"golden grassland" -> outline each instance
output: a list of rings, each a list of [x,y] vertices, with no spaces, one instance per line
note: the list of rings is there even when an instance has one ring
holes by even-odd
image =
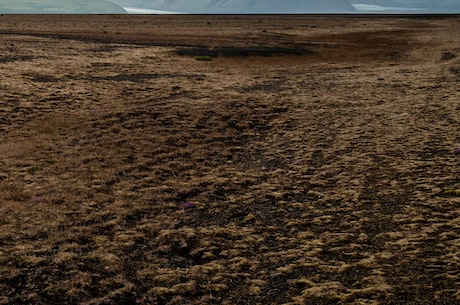
[[[0,16],[0,304],[432,304],[454,304],[459,302],[460,161],[460,20],[456,17],[391,17],[383,18],[326,16],[20,16]]]

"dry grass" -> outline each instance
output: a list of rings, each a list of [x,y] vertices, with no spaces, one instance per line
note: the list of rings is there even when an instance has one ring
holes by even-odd
[[[28,200],[31,196],[24,190],[24,186],[11,182],[3,182],[0,186],[1,198],[5,201],[14,201],[19,202]]]
[[[458,288],[459,178],[458,91],[460,58],[457,19],[385,18],[222,16],[66,16],[3,16],[0,20],[3,43],[0,50],[18,61],[0,60],[0,72],[8,77],[0,92],[0,154],[0,304],[417,304],[454,304],[459,302]],[[308,53],[261,56],[218,56],[208,63],[176,54],[176,48],[275,50],[304,48]]]

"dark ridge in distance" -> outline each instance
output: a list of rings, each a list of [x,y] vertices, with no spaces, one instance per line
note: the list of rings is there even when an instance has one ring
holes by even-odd
[[[307,49],[300,47],[289,48],[281,47],[257,46],[248,46],[246,47],[227,47],[209,48],[201,47],[179,48],[174,51],[177,54],[183,56],[206,56],[215,57],[222,56],[226,57],[255,56],[264,56],[287,55],[299,55],[312,54],[313,52]]]

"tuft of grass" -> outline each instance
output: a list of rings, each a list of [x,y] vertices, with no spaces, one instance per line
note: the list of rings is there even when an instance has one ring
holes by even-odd
[[[448,189],[443,191],[442,190],[442,194],[443,196],[452,197],[460,197],[460,189]]]
[[[60,132],[71,127],[73,123],[71,119],[70,120],[65,118],[59,117],[48,117],[43,119],[35,121],[32,126],[37,133],[44,134],[52,134]]]
[[[0,198],[10,201],[21,202],[29,200],[32,196],[26,191],[23,189],[25,188],[20,185],[15,183],[4,183],[0,184],[0,194],[1,194]]]
[[[34,173],[42,170],[42,167],[38,166],[32,166],[28,168],[25,170],[29,173],[34,174]]]
[[[53,159],[44,159],[43,162],[47,164],[55,164],[57,161]]]

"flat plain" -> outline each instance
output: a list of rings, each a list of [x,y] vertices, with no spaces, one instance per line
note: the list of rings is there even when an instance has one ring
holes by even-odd
[[[156,16],[0,15],[0,304],[460,304],[460,17],[454,16]]]

